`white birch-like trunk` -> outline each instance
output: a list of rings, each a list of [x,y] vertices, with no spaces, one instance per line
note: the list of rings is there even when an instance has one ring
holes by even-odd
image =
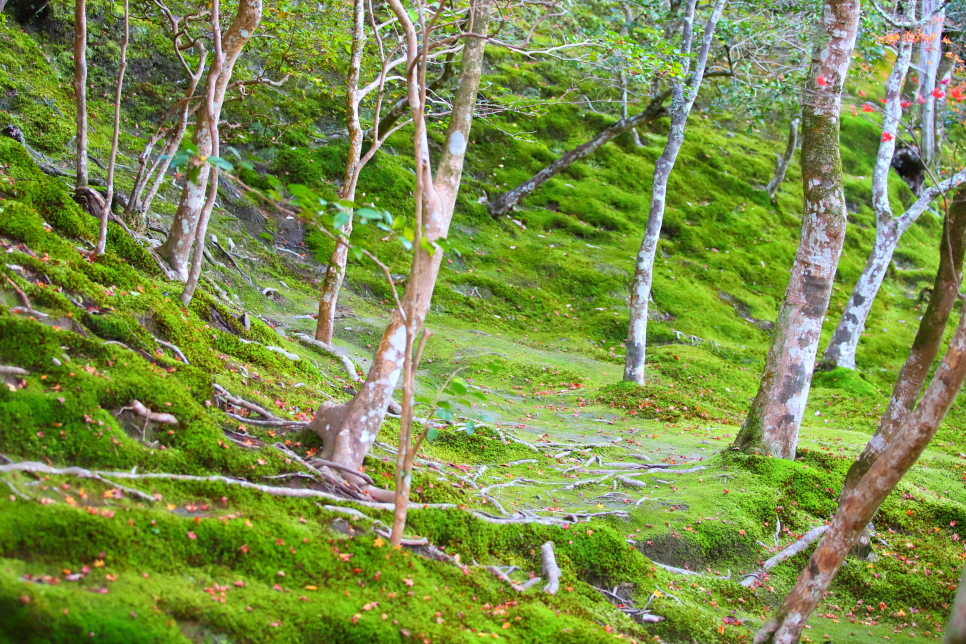
[[[653,278],[653,267],[666,205],[668,181],[684,139],[686,123],[702,82],[716,26],[727,0],[716,0],[707,23],[693,73],[687,81],[675,80],[672,87],[671,124],[665,148],[655,164],[648,217],[645,232],[636,260],[630,295],[630,319],[625,351],[625,365],[623,380],[643,384],[645,376],[647,317]],[[682,52],[685,56],[690,54],[693,34],[696,0],[689,0],[685,16]]]
[[[933,167],[936,155],[936,99],[932,92],[937,88],[937,79],[942,53],[941,35],[945,18],[945,10],[940,10],[927,23],[923,28],[924,37],[921,43],[921,53],[922,77],[921,96],[925,99],[921,112],[921,158],[927,167]],[[924,0],[923,16],[928,17],[937,7],[937,0]]]
[[[482,70],[485,40],[469,37],[463,51],[459,87],[454,98],[447,136],[437,168],[435,181],[431,177],[428,140],[422,120],[417,118],[414,142],[417,170],[426,180],[423,216],[424,236],[435,248],[432,255],[418,244],[414,246],[412,266],[401,305],[410,318],[404,321],[399,311],[395,311],[379,344],[365,382],[352,400],[339,404],[323,402],[309,426],[323,438],[322,458],[358,469],[375,441],[407,358],[407,347],[425,320],[444,253],[436,242],[448,234],[462,174]],[[417,77],[416,44],[414,39],[409,45],[409,104],[415,118],[419,116],[420,89]],[[485,34],[489,17],[489,1],[480,0],[478,22],[472,33]],[[390,5],[401,21],[406,14],[400,0],[390,0]]]
[[[346,94],[346,113],[349,142],[343,184],[339,194],[340,199],[354,201],[361,165],[363,133],[359,112],[360,99],[359,80],[365,46],[365,0],[355,0],[351,55]],[[349,251],[348,244],[340,237],[337,241],[324,275],[319,300],[315,339],[328,344],[332,343],[339,294],[345,277]],[[351,235],[353,227],[351,211],[350,218],[340,232],[346,239]],[[378,140],[378,133],[374,133],[374,142]]]
[[[105,206],[100,218],[99,235],[95,253],[99,255],[105,253],[106,243],[108,218],[111,210],[115,187],[114,182],[116,161],[119,143],[120,119],[121,102],[124,78],[127,66],[126,54],[129,41],[129,0],[124,0],[123,35],[120,51],[120,64],[115,95],[112,143],[109,158]]]
[[[783,303],[780,309],[759,389],[735,443],[741,450],[788,459],[795,458],[799,426],[804,413],[823,321],[828,305],[838,262],[845,239],[846,213],[839,143],[841,93],[854,50],[860,14],[859,0],[825,0],[816,41],[816,49],[803,91],[802,162],[804,202],[801,238]]]
[[[223,38],[224,63],[217,71],[212,66],[206,86],[213,88],[213,100],[206,101],[198,112],[197,124],[195,128],[194,141],[200,158],[212,155],[212,135],[206,124],[214,123],[216,127],[219,122],[225,94],[237,59],[257,28],[262,16],[262,0],[244,0],[239,4],[238,13]],[[166,241],[157,250],[158,254],[165,259],[179,279],[186,281],[189,275],[189,258],[206,201],[206,195],[211,165],[202,163],[197,182],[188,181],[184,187],[177,211]],[[200,253],[204,250],[200,246],[196,251]]]

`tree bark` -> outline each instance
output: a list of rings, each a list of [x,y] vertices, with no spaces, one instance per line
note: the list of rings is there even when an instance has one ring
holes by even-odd
[[[664,150],[656,162],[653,177],[649,212],[644,236],[637,256],[631,288],[630,307],[630,320],[625,352],[626,356],[623,380],[643,384],[645,373],[647,315],[653,276],[653,266],[666,205],[667,184],[678,154],[683,144],[686,124],[703,79],[715,29],[727,0],[716,0],[705,27],[702,41],[693,72],[686,82],[680,79],[672,81],[671,125]],[[689,0],[686,8],[682,52],[686,58],[691,54],[696,1]]]
[[[898,438],[890,444],[850,494],[844,494],[831,524],[791,591],[769,620],[755,635],[754,644],[792,644],[798,642],[808,618],[820,602],[853,543],[874,515],[886,497],[918,459],[929,443],[959,392],[966,377],[966,316],[962,316],[949,348],[919,404],[902,424],[897,433]]]
[[[346,94],[346,114],[349,143],[343,185],[339,193],[340,199],[354,201],[361,163],[363,138],[363,130],[359,114],[360,95],[359,80],[365,46],[365,0],[355,0],[351,55]],[[351,234],[353,226],[352,216],[350,208],[350,219],[340,231],[341,235],[337,241],[325,273],[319,299],[316,339],[327,344],[332,344],[338,297],[345,275],[348,257],[348,245],[346,241]],[[378,141],[378,133],[373,140]]]
[[[964,566],[958,585],[956,594],[949,618],[944,629],[944,644],[966,644],[966,566]]]
[[[801,120],[800,116],[795,116],[790,121],[788,137],[786,148],[784,152],[780,157],[773,177],[766,188],[768,195],[773,198],[784,180],[789,166],[794,157],[795,152],[798,144],[798,131]]]
[[[99,235],[95,253],[100,255],[105,252],[107,232],[107,225],[114,194],[114,182],[116,161],[119,143],[120,117],[121,102],[124,77],[127,66],[126,54],[129,41],[129,0],[124,0],[123,37],[120,50],[120,64],[117,81],[114,105],[114,113],[112,143],[108,165],[107,188],[105,200],[105,207],[101,213]]]
[[[73,50],[75,74],[74,83],[75,97],[77,114],[76,119],[76,189],[87,188],[89,179],[88,174],[88,143],[87,98],[87,71],[86,48],[87,39],[86,0],[75,0],[74,46]]]
[[[889,402],[874,436],[867,444],[857,461],[853,463],[847,474],[843,485],[842,498],[853,490],[883,452],[897,437],[897,431],[912,410],[926,380],[929,371],[941,346],[948,319],[958,294],[962,279],[963,258],[966,251],[966,191],[960,191],[953,200],[948,210],[940,246],[940,260],[933,291],[906,361],[900,371]]]
[[[860,13],[860,0],[825,0],[814,54],[803,92],[802,174],[804,193],[803,221],[799,246],[757,394],[735,442],[736,447],[748,452],[769,454],[776,457],[794,459],[801,420],[804,413],[823,321],[828,305],[835,274],[845,237],[846,214],[839,144],[841,93],[855,45]]]
[[[448,234],[462,173],[482,70],[485,41],[479,38],[469,38],[463,51],[459,87],[454,98],[446,141],[442,151],[435,180],[431,178],[428,139],[421,119],[417,119],[414,139],[417,173],[422,173],[426,194],[424,199],[423,234],[435,250],[431,254],[419,244],[414,245],[412,266],[401,305],[409,319],[404,320],[399,311],[395,311],[382,337],[366,379],[357,395],[346,403],[336,404],[326,401],[319,408],[310,426],[323,440],[322,458],[342,464],[357,470],[376,439],[406,358],[408,324],[412,338],[425,320],[444,253],[436,242]],[[414,117],[419,117],[420,88],[416,77],[418,46],[412,41],[408,49],[410,71],[408,93]],[[485,34],[489,18],[490,0],[480,0],[473,5],[479,14],[472,33]],[[398,0],[389,0],[395,13],[406,12]]]
[[[211,123],[218,124],[227,87],[236,61],[260,22],[263,8],[262,0],[250,0],[240,4],[235,18],[225,34],[223,48],[224,63],[216,73],[215,64],[209,72],[206,87],[211,88],[212,98],[204,103],[199,111],[194,136],[194,142],[201,158],[213,155],[213,142],[211,129],[202,124]],[[188,263],[206,201],[206,193],[211,167],[208,163],[202,163],[197,182],[188,181],[184,187],[179,205],[167,239],[157,250],[158,254],[165,259],[178,277],[184,281],[188,279],[189,268]],[[201,253],[204,246],[199,246],[196,251]],[[219,32],[215,38],[222,38]]]
[[[941,10],[923,27],[924,37],[920,45],[923,82],[920,95],[925,99],[921,112],[921,136],[922,144],[921,157],[926,166],[933,168],[936,156],[936,99],[933,93],[937,86],[937,76],[942,54],[941,36],[945,17],[945,10]],[[924,0],[923,16],[929,16],[936,8],[938,4],[937,0]]]

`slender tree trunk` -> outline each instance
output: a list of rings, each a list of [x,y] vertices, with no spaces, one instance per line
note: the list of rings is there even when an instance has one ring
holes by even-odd
[[[365,46],[365,0],[355,0],[351,55],[346,94],[346,114],[349,142],[343,186],[340,191],[340,199],[354,201],[361,163],[363,138],[363,130],[359,114],[359,80]],[[324,277],[319,300],[316,339],[327,344],[332,343],[338,298],[345,275],[348,257],[348,245],[341,236],[335,246]],[[351,217],[340,232],[346,240],[351,235],[353,224]],[[373,141],[379,140],[377,132]]]
[[[775,610],[768,622],[755,634],[754,644],[792,644],[798,642],[808,618],[820,602],[856,538],[867,525],[886,497],[914,464],[928,445],[959,392],[966,377],[966,316],[962,316],[949,348],[934,377],[917,407],[902,424],[897,433],[897,440],[892,442],[862,478],[852,493],[843,496],[831,525],[781,606]]]
[[[801,420],[804,413],[823,320],[828,306],[835,273],[845,237],[846,214],[839,144],[841,93],[854,49],[860,14],[860,0],[824,0],[817,45],[803,92],[802,176],[804,193],[803,223],[799,246],[757,394],[735,442],[740,449],[794,460]]]
[[[941,346],[949,315],[958,296],[961,283],[964,252],[966,248],[966,191],[960,191],[951,203],[947,213],[939,249],[940,260],[933,291],[908,356],[898,375],[890,400],[875,434],[848,472],[843,485],[842,498],[853,490],[886,448],[897,439],[897,431],[912,410],[925,382],[930,369]]]
[[[936,99],[932,92],[937,88],[937,78],[942,52],[941,34],[945,17],[945,11],[941,10],[923,28],[924,38],[921,44],[922,51],[921,58],[923,69],[923,83],[921,89],[921,96],[926,99],[922,106],[921,117],[921,138],[922,144],[921,157],[926,166],[933,168],[936,154]],[[923,16],[929,16],[936,6],[936,0],[926,0],[923,7],[928,7],[929,11],[924,11]]]
[[[878,224],[873,249],[853,290],[835,331],[823,356],[822,367],[827,368],[843,367],[850,369],[856,369],[855,360],[858,343],[873,304],[892,259],[899,237],[897,221],[891,218]]]
[[[75,0],[74,46],[73,51],[75,75],[74,84],[77,115],[76,120],[77,129],[76,142],[76,189],[86,188],[88,184],[88,146],[87,95],[87,67],[86,52],[87,34],[86,11],[86,0]]]
[[[707,23],[693,73],[687,81],[675,80],[672,85],[671,124],[665,148],[655,165],[648,218],[640,249],[637,256],[631,288],[630,306],[631,312],[626,348],[624,380],[643,384],[645,373],[647,315],[653,276],[653,266],[666,205],[668,181],[684,139],[686,123],[702,82],[716,26],[727,0],[716,0]],[[696,0],[689,0],[686,8],[682,52],[687,57],[691,52],[694,24]]]
[[[366,380],[353,400],[340,404],[323,402],[310,426],[323,440],[323,458],[357,469],[375,441],[407,355],[407,348],[426,317],[444,252],[436,245],[432,255],[417,243],[413,249],[414,257],[402,305],[409,319],[404,321],[398,310],[393,315],[380,342]],[[485,41],[471,37],[464,47],[459,87],[454,98],[446,142],[442,150],[435,180],[430,178],[428,138],[419,118],[416,123],[417,133],[414,140],[417,171],[427,177],[423,226],[425,239],[433,245],[448,233],[459,188],[482,70]],[[480,0],[474,4],[478,17],[472,33],[485,34],[489,17],[490,0]],[[415,70],[409,74],[409,100],[415,118],[419,115],[420,89],[413,76]],[[405,10],[399,0],[389,0],[394,12],[405,16]],[[418,49],[414,41],[409,48],[409,56],[415,57]],[[414,58],[408,64],[411,69],[418,67]]]
[[[123,36],[120,53],[120,65],[117,82],[115,98],[112,145],[109,158],[105,207],[101,213],[99,235],[98,241],[95,252],[99,255],[105,253],[108,217],[110,213],[114,194],[114,182],[116,161],[119,143],[120,119],[121,102],[124,77],[127,66],[126,54],[129,41],[129,0],[124,0]]]
[[[219,124],[225,93],[238,57],[258,26],[262,15],[262,0],[250,0],[240,4],[237,15],[223,38],[224,63],[216,72],[214,64],[209,72],[206,87],[212,87],[213,99],[205,102],[199,112],[193,141],[197,147],[199,156],[203,158],[213,155],[213,141],[210,129],[202,124],[210,123]],[[206,189],[208,185],[211,166],[203,162],[197,182],[188,181],[184,187],[179,205],[167,239],[157,250],[158,254],[165,259],[178,277],[183,280],[188,280],[190,253],[198,232],[198,228],[206,201]],[[198,247],[197,252],[203,252],[203,247]]]
[[[627,120],[629,116],[628,99],[629,101],[628,81],[626,73],[622,71],[620,74],[621,92],[622,101],[621,108],[621,120]],[[635,145],[638,148],[644,147],[636,127],[631,127],[630,132]]]
[[[168,130],[163,150],[149,170],[147,164],[154,146],[164,136],[163,123],[174,111],[170,111],[163,116],[156,132],[147,143],[139,156],[139,165],[125,212],[125,218],[138,229],[143,229],[147,212],[165,177],[172,159],[180,146],[186,131],[189,116],[198,106],[193,107],[187,99],[193,96],[202,77],[207,60],[207,51],[202,50],[196,71],[190,73],[188,84],[182,100],[177,107],[178,121]],[[142,195],[149,182],[153,183],[142,201]],[[178,47],[178,41],[175,37],[175,47]]]
[[[966,566],[964,566],[957,589],[957,591],[950,615],[944,630],[944,644],[966,644]]]
[[[773,198],[784,180],[789,166],[794,157],[795,152],[798,144],[798,131],[801,120],[800,116],[795,116],[790,121],[788,137],[786,148],[784,152],[780,157],[773,177],[766,188],[768,195]]]

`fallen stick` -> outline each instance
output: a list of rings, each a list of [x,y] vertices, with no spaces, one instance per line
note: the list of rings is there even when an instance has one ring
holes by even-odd
[[[254,419],[229,412],[225,412],[227,416],[244,423],[258,427],[296,428],[305,428],[310,423],[303,421],[292,421],[281,419],[266,420],[258,419]]]
[[[137,400],[132,400],[129,406],[122,408],[119,412],[128,410],[134,412],[135,414],[148,420],[162,424],[171,424],[175,425],[180,424],[178,420],[173,414],[158,412],[151,412],[144,404]]]
[[[0,375],[29,375],[29,371],[25,369],[19,367],[4,365],[0,365]]]
[[[216,236],[213,234],[209,236],[214,246],[226,256],[231,264],[246,280],[250,285],[254,285],[252,278],[247,275],[240,267],[231,254],[221,246]]]
[[[827,531],[828,527],[823,525],[814,528],[773,557],[769,559],[757,570],[747,575],[739,582],[742,586],[751,587],[756,580],[780,563],[793,556],[803,551],[813,542],[817,540]]]
[[[552,541],[548,541],[542,545],[541,551],[542,573],[548,578],[548,582],[544,588],[544,592],[553,595],[559,590],[559,582],[561,575],[560,570],[556,562]]]
[[[674,574],[688,575],[695,576],[702,576],[703,573],[675,567],[663,564],[656,561],[652,560],[652,563],[656,566]]]
[[[19,288],[19,287],[9,276],[5,275],[5,280],[9,283],[16,293],[21,301],[24,307],[28,309],[32,309],[30,302],[24,291]]]
[[[495,576],[502,581],[506,581],[512,588],[518,592],[524,592],[527,588],[512,581],[499,567],[491,565],[484,567],[488,570]]]
[[[185,365],[190,365],[190,363],[180,348],[173,344],[159,339],[158,338],[154,338],[157,343],[162,347],[171,350]]]
[[[214,388],[215,392],[228,402],[236,406],[244,408],[254,412],[269,420],[282,420],[264,408],[256,404],[243,399],[230,393],[222,385],[214,384]]]
[[[305,334],[295,333],[294,337],[309,345],[319,348],[340,360],[348,373],[352,381],[357,382],[362,382],[362,378],[358,374],[358,370],[355,364],[349,357],[333,346],[320,341]]]

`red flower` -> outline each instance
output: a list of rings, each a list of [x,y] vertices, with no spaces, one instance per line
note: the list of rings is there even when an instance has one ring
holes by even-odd
[[[932,96],[938,99],[945,97],[945,93],[942,89],[937,88],[932,91]]]
[[[867,113],[875,112],[871,105],[870,106],[867,102],[866,104],[864,104],[862,108],[862,112]]]
[[[817,76],[816,81],[819,86],[824,86],[828,85],[828,81],[822,75],[818,75],[820,76]]]
[[[883,141],[881,142],[888,142],[893,140],[894,139],[894,135],[889,132],[885,131],[887,132],[883,132],[881,140]]]

